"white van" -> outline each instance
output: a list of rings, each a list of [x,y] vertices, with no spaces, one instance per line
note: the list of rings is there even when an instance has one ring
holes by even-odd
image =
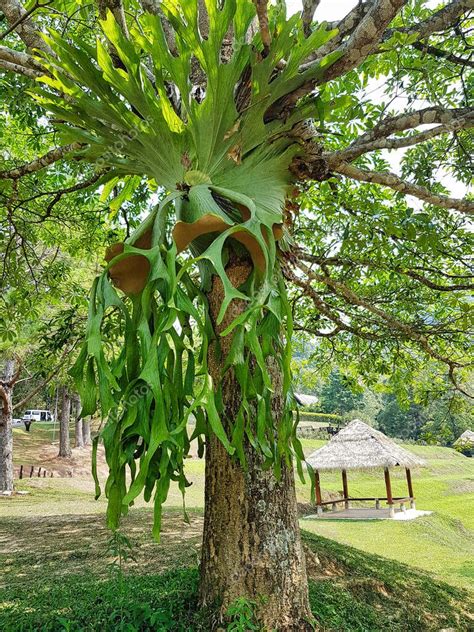
[[[37,421],[40,422],[53,422],[54,420],[53,414],[47,410],[27,410],[23,415],[22,420],[24,423]]]

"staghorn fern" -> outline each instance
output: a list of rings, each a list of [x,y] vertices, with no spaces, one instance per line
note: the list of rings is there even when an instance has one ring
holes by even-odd
[[[248,0],[227,0],[219,10],[216,0],[205,0],[210,23],[208,38],[200,37],[197,1],[164,1],[162,7],[176,34],[176,55],[170,53],[159,17],[145,14],[127,40],[111,14],[102,23],[103,34],[118,54],[123,67],[115,68],[105,42],[97,41],[96,49],[78,41],[68,43],[54,31],[46,38],[55,56],[41,55],[49,74],[41,79],[46,86],[37,90],[36,99],[63,120],[64,139],[83,142],[82,158],[111,167],[110,177],[148,176],[167,194],[164,200],[126,243],[108,252],[109,263],[92,289],[86,340],[73,372],[82,394],[84,416],[94,413],[98,405],[107,422],[101,434],[110,471],[106,486],[109,525],[116,529],[120,518],[141,492],[155,503],[154,535],[159,536],[162,504],[174,479],[183,493],[187,484],[183,465],[192,440],[197,437],[202,452],[203,438],[212,431],[245,468],[244,440],[245,436],[278,477],[283,460],[295,457],[301,475],[303,454],[294,430],[290,376],[291,314],[278,264],[276,240],[281,236],[284,203],[291,181],[289,165],[300,149],[288,133],[297,123],[311,116],[314,103],[297,106],[287,119],[265,121],[271,105],[319,73],[336,58],[333,54],[303,74],[297,71],[303,59],[335,34],[322,27],[305,40],[299,16],[287,20],[281,11],[274,14],[275,37],[266,57],[261,55],[261,42],[246,43],[246,34],[255,15],[254,3]],[[219,275],[225,292],[217,323],[221,323],[232,299],[246,300],[247,308],[222,334],[234,336],[223,371],[232,366],[241,388],[241,406],[227,434],[219,415],[222,409],[219,385],[213,384],[207,366],[209,343],[215,339],[205,294],[212,274]],[[255,266],[245,286],[235,289],[226,274],[226,246],[230,238],[248,250]],[[268,367],[270,358],[276,359],[284,375],[284,417],[275,422],[271,413],[272,386]],[[200,102],[192,97],[191,59],[197,59],[207,79],[205,98]],[[234,91],[245,71],[249,72],[250,93],[246,107],[238,112]],[[111,311],[119,321],[123,345],[114,344],[105,325]],[[232,27],[232,57],[223,63],[220,50]],[[179,108],[173,105],[166,88],[171,82],[179,94]],[[153,61],[153,79],[140,58],[144,51]],[[190,270],[197,265],[200,272],[200,287],[191,279]],[[188,435],[187,422],[191,413],[197,421],[193,435]],[[178,250],[189,248],[192,253],[178,262]],[[172,235],[164,227],[174,211]],[[125,297],[114,288],[109,277],[125,292]],[[132,475],[127,483],[127,467]]]

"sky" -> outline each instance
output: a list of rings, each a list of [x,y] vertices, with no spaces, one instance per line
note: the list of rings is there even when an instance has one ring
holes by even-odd
[[[357,4],[357,0],[321,0],[316,12],[315,16],[318,21],[334,21],[342,18]],[[456,181],[449,174],[440,174],[442,182],[451,192],[451,194],[457,197],[464,197],[467,191],[466,186]],[[399,172],[399,162],[405,150],[396,150],[398,151],[383,152],[384,156],[388,161],[392,169],[395,173]],[[384,94],[383,81],[374,82],[373,86],[369,85],[368,89],[371,93],[371,99],[375,102],[378,98],[380,101],[387,100]],[[302,0],[287,0],[288,13],[294,13],[302,10]],[[406,107],[405,100],[401,99],[395,99],[392,103],[392,108],[401,111]],[[428,6],[435,6],[438,0],[432,0],[427,3]],[[410,198],[413,204],[417,206],[420,204],[418,200]],[[427,103],[420,103],[419,107],[426,107]],[[424,126],[419,129],[422,129],[432,126]],[[412,107],[418,105],[413,103]]]
[[[339,19],[343,17],[357,4],[357,0],[322,0],[317,10],[316,16],[319,22],[324,20],[331,21]],[[290,13],[294,13],[301,10],[302,6],[301,0],[287,0],[287,7]]]

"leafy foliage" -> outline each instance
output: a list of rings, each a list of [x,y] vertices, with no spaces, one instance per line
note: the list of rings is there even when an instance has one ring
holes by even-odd
[[[363,397],[357,384],[354,384],[338,370],[334,370],[331,374],[321,390],[320,396],[321,402],[321,410],[325,413],[336,413],[341,415],[354,410],[358,408],[362,401]]]
[[[63,126],[63,140],[87,143],[87,148],[79,151],[81,158],[109,167],[107,178],[128,177],[125,189],[139,186],[135,174],[149,176],[167,195],[152,214],[148,216],[94,284],[90,305],[87,341],[72,372],[81,390],[84,415],[94,414],[98,400],[107,423],[101,435],[105,445],[110,472],[106,487],[109,526],[117,528],[120,516],[143,490],[146,499],[155,498],[155,537],[159,537],[161,509],[172,480],[177,481],[183,494],[187,483],[183,466],[192,440],[213,432],[245,468],[244,437],[264,456],[266,468],[273,467],[278,477],[283,459],[303,459],[291,412],[290,346],[292,321],[278,264],[275,237],[283,220],[283,207],[291,180],[289,165],[299,148],[288,132],[316,108],[310,103],[297,108],[290,117],[266,122],[265,114],[279,98],[321,73],[339,54],[331,54],[301,74],[298,68],[310,51],[326,43],[336,33],[320,28],[305,40],[298,16],[286,20],[284,13],[274,13],[279,34],[265,57],[244,39],[256,9],[252,1],[241,2],[229,1],[219,10],[214,2],[206,2],[210,23],[208,38],[201,38],[197,3],[163,2],[165,13],[175,29],[178,57],[170,53],[160,18],[146,14],[127,40],[110,12],[102,25],[104,36],[119,56],[122,66],[116,68],[104,42],[98,39],[96,49],[77,39],[71,45],[53,30],[47,40],[57,57],[43,54],[45,67],[51,72],[41,80],[51,88],[38,90],[37,101],[69,124]],[[215,336],[205,293],[209,288],[211,273],[219,276],[225,292],[216,325],[220,324],[232,299],[242,299],[248,306],[221,334],[234,336],[224,368],[232,367],[241,387],[242,399],[236,419],[227,434],[219,416],[222,410],[219,384],[214,384],[208,370],[208,348]],[[234,288],[225,270],[228,240],[242,242],[253,259],[254,271],[241,288]],[[139,257],[149,272],[123,299],[108,280],[121,265],[127,276],[124,290],[133,273],[126,265]],[[270,357],[276,360],[284,375],[285,414],[277,421],[272,414],[273,389],[269,371]],[[200,101],[192,97],[190,79],[192,57],[198,61],[206,77],[206,96]],[[250,94],[248,106],[239,113],[234,98],[234,88],[245,70],[250,70]],[[233,26],[233,51],[230,59],[221,60],[222,41]],[[180,91],[182,109],[177,111],[165,88],[170,80]],[[150,53],[154,64],[153,84],[141,61],[140,50]],[[166,221],[173,204],[177,221],[170,239]],[[193,256],[177,264],[178,250],[190,245]],[[200,272],[200,288],[196,285],[190,273],[196,265]],[[197,421],[191,438],[186,427],[191,414]],[[110,336],[109,321],[113,318],[119,332]],[[272,70],[284,59],[284,68],[276,78]],[[195,337],[200,340],[200,352],[195,356]],[[132,477],[127,490],[127,467]],[[284,325],[286,342],[279,336]]]

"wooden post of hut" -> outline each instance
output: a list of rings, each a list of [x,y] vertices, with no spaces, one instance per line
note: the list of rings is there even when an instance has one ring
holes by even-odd
[[[411,470],[408,468],[406,468],[406,477],[410,502],[410,508],[412,509],[416,509],[415,500],[414,496],[413,489],[411,474]]]
[[[350,508],[349,502],[348,483],[347,476],[347,472],[344,468],[342,471],[343,493],[345,510]]]
[[[315,472],[315,490],[316,496],[317,512],[317,516],[322,515],[322,498],[320,484],[320,477],[319,472],[317,469]]]
[[[391,485],[390,475],[389,468],[385,466],[384,471],[385,480],[387,499],[387,503],[389,507],[389,514],[390,518],[394,518],[395,513],[393,503],[393,499]]]

